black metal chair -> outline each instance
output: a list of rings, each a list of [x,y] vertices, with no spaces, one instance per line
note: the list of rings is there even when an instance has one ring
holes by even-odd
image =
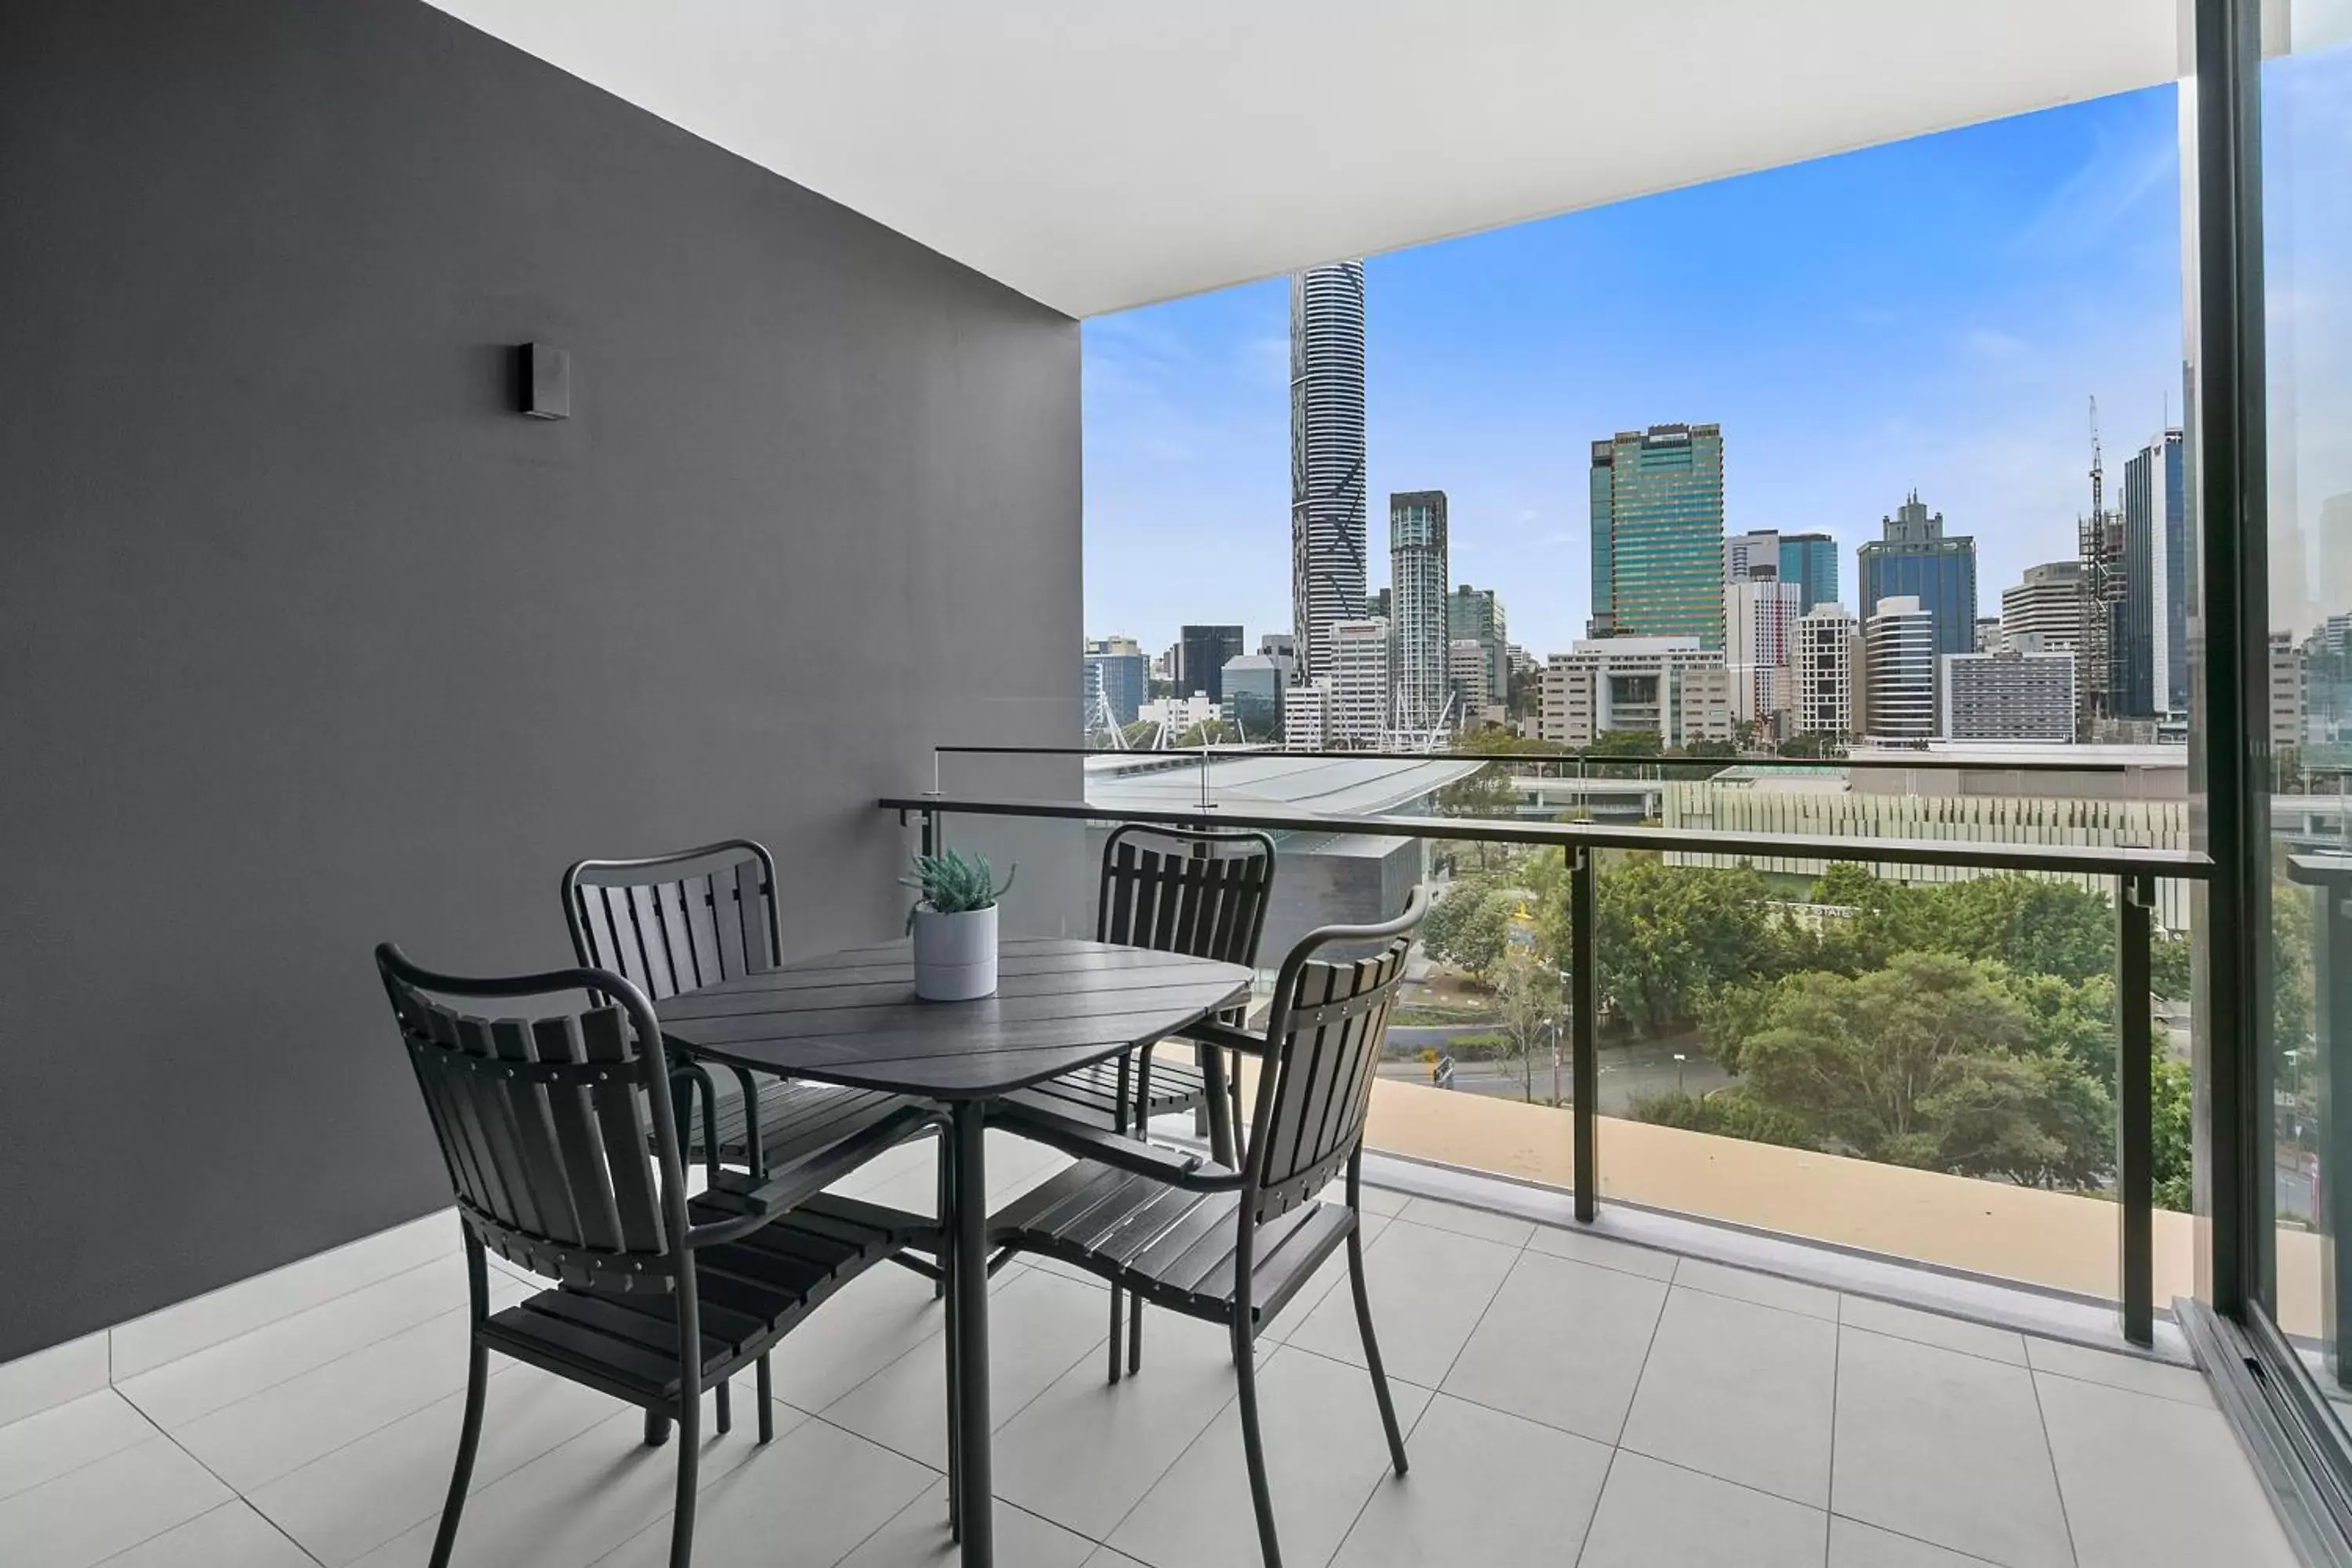
[[[1131,823],[1113,830],[1105,841],[1098,889],[1097,939],[1255,967],[1275,874],[1276,847],[1270,836],[1258,830],[1172,829]],[[1196,1042],[1194,1063],[1155,1063],[1153,1050],[1137,1051],[1055,1078],[1013,1097],[1032,1110],[1118,1133],[1142,1132],[1156,1116],[1192,1111],[1205,1115],[1213,1157],[1229,1166],[1234,1160],[1234,1129],[1240,1117],[1238,1070],[1228,1070],[1222,1051]],[[1113,1286],[1108,1353],[1111,1381],[1141,1368],[1142,1301],[1127,1302],[1120,1288]]]
[[[1253,1348],[1257,1336],[1332,1253],[1345,1244],[1361,1340],[1396,1472],[1404,1475],[1408,1463],[1375,1337],[1363,1269],[1359,1204],[1363,1128],[1393,999],[1402,984],[1411,935],[1427,908],[1418,892],[1400,917],[1378,926],[1323,928],[1308,935],[1282,963],[1265,1039],[1216,1025],[1199,1031],[1204,1042],[1258,1057],[1262,1063],[1246,1150],[1237,1169],[1016,1106],[1004,1110],[1002,1125],[1077,1155],[1078,1161],[991,1218],[992,1243],[1062,1258],[1164,1309],[1230,1326],[1247,1466],[1265,1563],[1278,1568],[1280,1556],[1258,1420]],[[1373,955],[1349,962],[1316,957],[1337,943],[1384,943]],[[1320,1201],[1316,1194],[1344,1167],[1345,1201]]]
[[[421,971],[387,943],[375,955],[450,1176],[464,1232],[472,1329],[467,1392],[457,1454],[430,1563],[446,1568],[480,1438],[490,1350],[632,1403],[680,1431],[671,1568],[689,1564],[694,1526],[701,1391],[757,1363],[760,1442],[773,1436],[769,1350],[808,1311],[861,1272],[912,1243],[938,1244],[931,1220],[824,1194],[823,1187],[901,1140],[926,1113],[911,1106],[829,1144],[806,1148],[758,1179],[720,1173],[713,1188],[689,1200],[658,1016],[641,989],[623,974],[591,967],[509,978],[460,978]],[[494,1315],[488,1311],[485,1249],[560,1283]],[[475,1017],[437,1000],[549,996],[584,991],[584,1010],[531,1016]]]

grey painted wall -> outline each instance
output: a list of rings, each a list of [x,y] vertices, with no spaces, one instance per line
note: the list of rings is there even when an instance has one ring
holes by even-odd
[[[425,1212],[447,1194],[368,954],[385,937],[436,967],[539,966],[567,959],[554,887],[575,855],[649,852],[740,831],[765,838],[786,867],[785,941],[801,952],[895,931],[901,836],[871,800],[929,781],[929,744],[980,737],[1075,744],[1080,605],[1078,330],[1070,321],[409,0],[14,0],[0,16],[0,1360]],[[572,352],[574,417],[545,424],[508,412],[508,345],[539,338]]]

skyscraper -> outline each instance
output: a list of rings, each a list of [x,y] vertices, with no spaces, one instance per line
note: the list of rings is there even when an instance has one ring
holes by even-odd
[[[1483,647],[1486,662],[1486,685],[1489,701],[1506,702],[1511,676],[1505,610],[1495,589],[1477,590],[1467,584],[1457,585],[1448,604],[1448,640],[1476,639]]]
[[[2026,567],[2020,584],[2002,590],[2000,624],[2004,641],[2010,647],[2035,651],[2074,650],[2080,639],[2083,611],[2081,561],[2069,559]]]
[[[2118,690],[2115,709],[2119,717],[2186,717],[2188,706],[2185,596],[2186,549],[2186,504],[2181,430],[2170,428],[2126,460],[2124,477],[2124,590],[2117,622]]]
[[[1291,408],[1293,602],[1300,679],[1318,679],[1332,671],[1335,626],[1365,615],[1367,574],[1364,271],[1359,261],[1295,273],[1291,288]]]
[[[1790,694],[1788,689],[1790,633],[1800,615],[1798,584],[1779,581],[1773,565],[1768,563],[1751,568],[1752,576],[1727,585],[1727,660],[1730,678],[1732,717],[1743,722],[1769,721],[1789,705]]]
[[[1867,622],[1867,734],[1878,740],[1925,741],[1933,735],[1937,720],[1936,628],[1932,614],[1914,595],[1891,595],[1880,600]]]
[[[1724,517],[1723,456],[1719,425],[1657,425],[1591,443],[1590,488],[1592,574],[1592,632],[1595,637],[1690,637],[1710,650],[1723,648]]]
[[[1809,614],[1815,606],[1839,603],[1840,584],[1835,541],[1825,532],[1811,532],[1780,535],[1779,577],[1783,581],[1797,583],[1800,589],[1800,614]]]
[[[1227,661],[1242,655],[1244,629],[1240,625],[1186,625],[1181,627],[1181,668],[1178,695],[1206,694],[1213,701],[1223,703],[1222,672]]]
[[[1977,611],[1976,549],[1972,536],[1945,536],[1942,514],[1931,514],[1914,491],[1894,515],[1882,520],[1882,540],[1863,543],[1858,552],[1864,620],[1874,617],[1880,599],[1897,596],[1913,597],[1931,619],[1937,655],[1974,652]]]
[[[2075,733],[2074,658],[2072,651],[2024,652],[2012,650],[1943,657],[1937,733],[1957,741],[2068,742]]]
[[[1326,740],[1333,747],[1370,749],[1379,746],[1389,723],[1391,677],[1389,624],[1376,618],[1356,618],[1335,623],[1331,630],[1332,666],[1329,677],[1317,682],[1327,690]]]
[[[1727,535],[1724,542],[1724,580],[1727,584],[1749,581],[1753,566],[1773,567],[1777,576],[1780,548],[1780,535],[1775,531],[1759,531],[1735,535]]]
[[[1862,731],[1863,715],[1855,711],[1856,672],[1863,658],[1858,624],[1833,600],[1818,605],[1800,617],[1792,627],[1790,655],[1792,693],[1791,720],[1795,733],[1820,736],[1841,744]]]
[[[1450,614],[1446,495],[1441,490],[1392,493],[1390,500],[1391,622],[1398,725],[1408,731],[1423,733],[1440,722],[1447,700]]]

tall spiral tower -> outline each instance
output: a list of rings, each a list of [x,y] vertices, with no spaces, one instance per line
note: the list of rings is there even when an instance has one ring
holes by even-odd
[[[1291,293],[1292,576],[1295,629],[1301,680],[1328,676],[1334,668],[1334,626],[1364,615],[1367,585],[1367,543],[1364,270],[1360,261],[1312,268],[1293,276]]]

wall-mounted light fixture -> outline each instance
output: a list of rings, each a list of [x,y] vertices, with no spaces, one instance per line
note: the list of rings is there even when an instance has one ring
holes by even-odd
[[[536,342],[519,346],[521,412],[531,417],[552,420],[568,418],[571,408],[571,378],[569,352]]]

